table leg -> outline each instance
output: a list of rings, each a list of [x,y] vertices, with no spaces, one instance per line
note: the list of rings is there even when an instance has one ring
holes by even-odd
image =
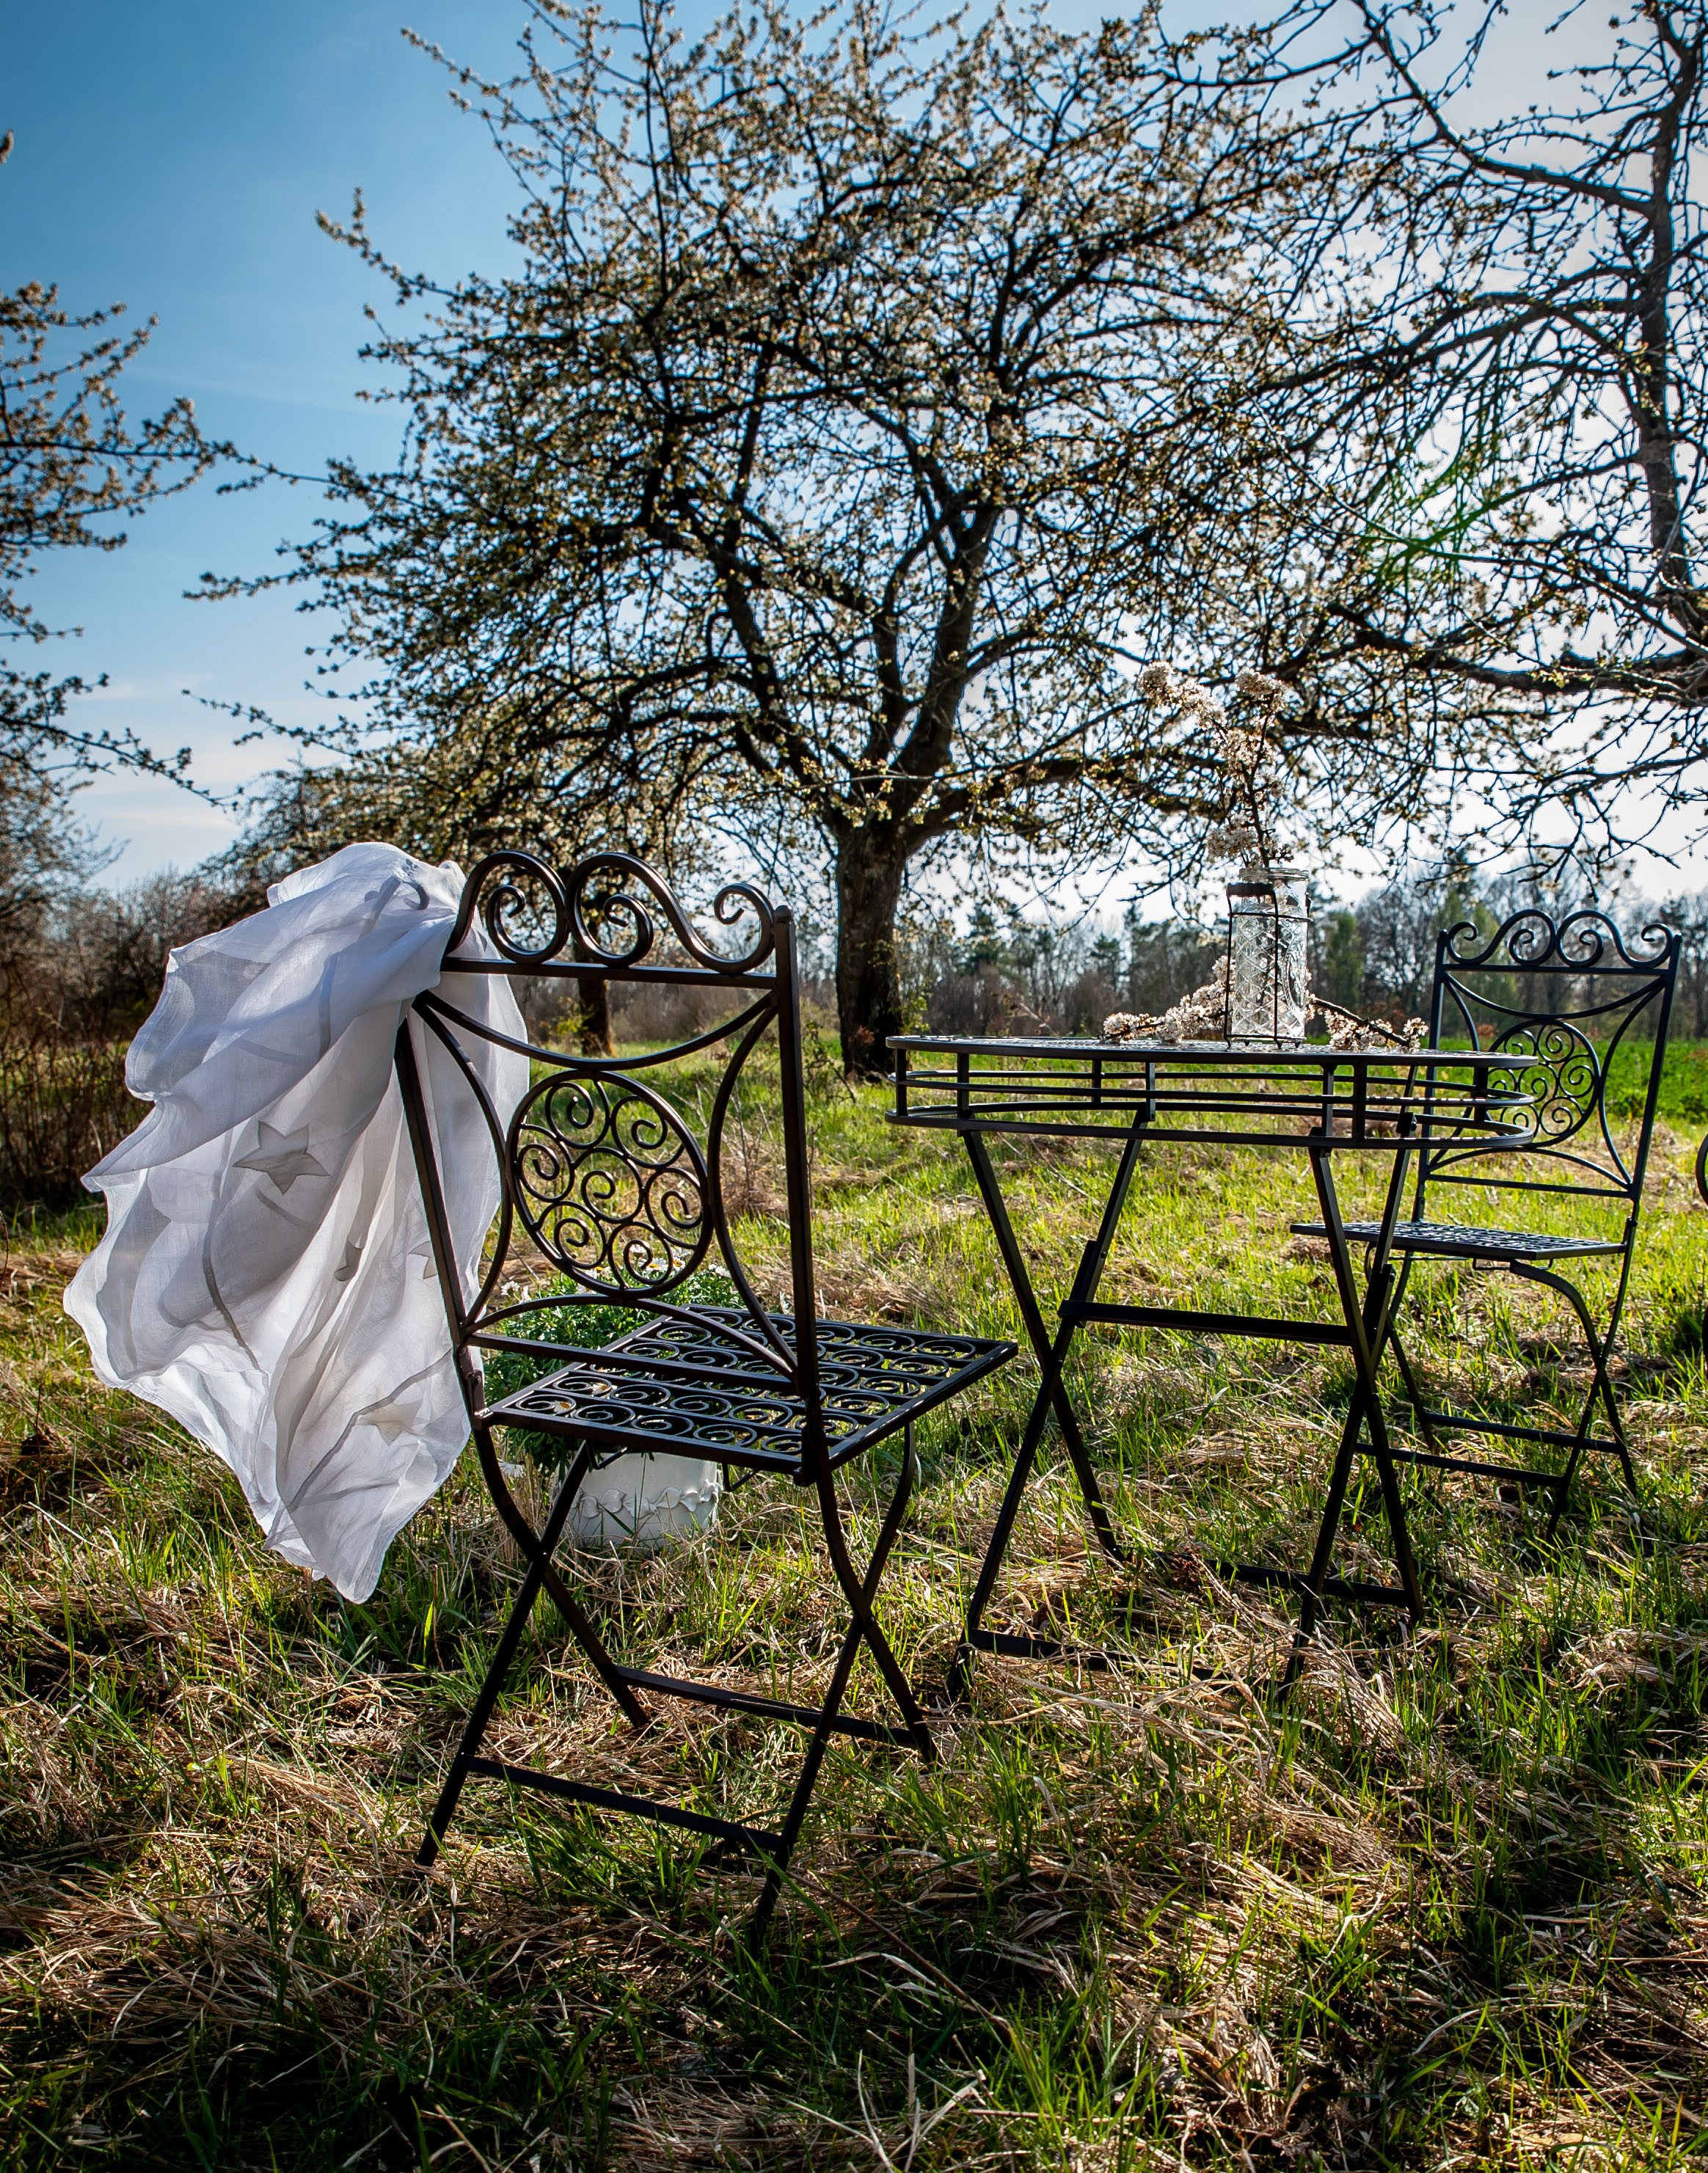
[[[1126,1562],[1091,1464],[1082,1428],[1060,1373],[1066,1346],[1051,1370],[1054,1347],[1010,1220],[998,1178],[983,1135],[971,1130],[962,1135],[986,1212],[1030,1342],[1048,1380],[1047,1394],[1078,1481],[1090,1521],[1102,1550],[1118,1562]],[[1117,1179],[1116,1221],[1130,1182],[1136,1142],[1130,1141]],[[1098,1239],[1105,1259],[1114,1227],[1107,1209]]]
[[[946,1694],[951,1701],[959,1701],[967,1687],[982,1620],[1004,1561],[1016,1519],[1048,1421],[1073,1329],[1065,1323],[1045,1354],[1043,1382],[1036,1397],[969,1605],[962,1638],[946,1680]],[[1046,1642],[1027,1638],[1007,1641],[1022,1653],[1037,1647],[1041,1654]],[[1049,1640],[1050,1651],[1060,1648]]]
[[[1352,1399],[1333,1470],[1312,1566],[1305,1581],[1299,1623],[1283,1682],[1284,1690],[1296,1680],[1322,1603],[1351,1467],[1366,1422],[1371,1432],[1370,1453],[1376,1462],[1405,1603],[1414,1623],[1422,1618],[1423,1599],[1377,1388],[1375,1356],[1383,1340],[1393,1280],[1387,1246],[1379,1240],[1367,1288],[1360,1300],[1326,1148],[1312,1147],[1311,1160],[1356,1376]]]
[[[1301,1593],[1300,1619],[1282,1688],[1295,1681],[1324,1599],[1332,1593],[1360,1599],[1404,1601],[1414,1623],[1423,1617],[1423,1598],[1377,1388],[1377,1373],[1398,1286],[1392,1260],[1392,1234],[1414,1141],[1399,1140],[1378,1240],[1371,1250],[1369,1278],[1361,1297],[1330,1167],[1333,1142],[1307,1146],[1356,1376],[1309,1572],[1304,1575],[1245,1566],[1234,1573],[1261,1582],[1285,1583]],[[1048,1331],[984,1138],[973,1130],[962,1134],[986,1212],[1043,1377],[968,1610],[964,1640],[949,1673],[947,1689],[951,1698],[965,1690],[976,1645],[1044,1658],[1064,1650],[1057,1641],[1025,1636],[998,1638],[981,1629],[1050,1415],[1055,1415],[1097,1538],[1111,1557],[1124,1562],[1064,1378],[1066,1359],[1080,1322],[1063,1320],[1053,1338]],[[1354,1460],[1362,1452],[1376,1462],[1401,1584],[1398,1591],[1331,1578],[1328,1573]],[[1085,1247],[1069,1302],[1089,1307],[1095,1300],[1135,1169],[1143,1134],[1137,1123],[1128,1135],[1096,1234]]]
[[[1091,1466],[1083,1436],[1062,1377],[1078,1324],[1064,1319],[1050,1338],[1010,1221],[996,1173],[982,1136],[971,1132],[963,1135],[997,1243],[1042,1371],[1042,1378],[968,1609],[963,1637],[946,1679],[946,1693],[952,1701],[965,1694],[983,1615],[1004,1562],[1015,1523],[1051,1412],[1056,1415],[1095,1533],[1106,1552],[1118,1562],[1126,1562]],[[1141,1136],[1136,1126],[1128,1136],[1096,1236],[1085,1246],[1070,1295],[1074,1300],[1088,1303],[1098,1287],[1134,1173]],[[1064,1649],[1056,1639],[1015,1637],[989,1641],[994,1648],[1028,1657],[1056,1657]]]
[[[1377,1464],[1401,1580],[1414,1625],[1423,1619],[1424,1604],[1380,1394],[1379,1371],[1398,1297],[1391,1241],[1410,1150],[1403,1143],[1397,1152],[1379,1237],[1370,1254],[1370,1270],[1364,1299],[1355,1322],[1349,1314],[1349,1327],[1353,1335],[1355,1366],[1360,1367],[1371,1432],[1371,1452]],[[1350,1252],[1339,1210],[1328,1155],[1321,1157],[1320,1194],[1339,1234],[1348,1289],[1352,1287]]]

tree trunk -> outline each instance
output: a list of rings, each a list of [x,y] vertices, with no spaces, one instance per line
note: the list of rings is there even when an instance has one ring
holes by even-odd
[[[580,985],[578,1038],[579,1053],[590,1056],[608,1056],[615,1053],[612,1036],[608,980],[602,978],[584,981]]]
[[[576,1032],[578,1049],[582,1055],[598,1057],[613,1054],[608,979],[602,975],[579,979],[576,987]],[[576,936],[572,939],[572,954],[579,960],[587,960],[587,946]]]
[[[836,980],[838,1019],[844,1070],[852,1076],[883,1077],[892,1068],[886,1042],[903,1027],[896,942],[896,920],[906,861],[906,854],[878,846],[868,832],[854,831],[843,838],[837,853],[836,881],[838,918]]]

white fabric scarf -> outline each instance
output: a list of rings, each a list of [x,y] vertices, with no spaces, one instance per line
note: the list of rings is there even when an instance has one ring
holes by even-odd
[[[436,984],[464,882],[455,866],[430,867],[387,845],[359,843],[272,887],[267,909],[173,953],[160,1002],[131,1045],[127,1082],[153,1111],[84,1180],[108,1199],[107,1235],[69,1286],[65,1308],[85,1333],[100,1376],[160,1406],[233,1468],[271,1546],[358,1601],[372,1592],[391,1538],[448,1476],[469,1434],[393,1065],[396,1035],[412,998]],[[499,1199],[496,1157],[474,1097],[448,1052],[416,1022],[411,1027],[445,1180],[448,1219],[466,1294]],[[466,1053],[506,1122],[529,1082],[526,1058],[465,1036]],[[471,1017],[520,1039],[523,1021],[503,976],[461,975],[456,1003]],[[461,955],[491,955],[477,930]]]

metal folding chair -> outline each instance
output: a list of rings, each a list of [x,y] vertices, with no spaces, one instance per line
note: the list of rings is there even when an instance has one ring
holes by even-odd
[[[1431,1046],[1469,1045],[1511,1053],[1511,1073],[1490,1073],[1489,1089],[1528,1095],[1528,1136],[1519,1144],[1440,1135],[1419,1151],[1411,1216],[1396,1224],[1391,1242],[1402,1263],[1384,1328],[1383,1344],[1393,1347],[1425,1448],[1393,1450],[1393,1460],[1552,1489],[1551,1534],[1586,1451],[1617,1454],[1634,1499],[1637,1480],[1608,1364],[1625,1302],[1682,941],[1678,933],[1653,924],[1630,943],[1605,914],[1585,909],[1558,922],[1534,909],[1513,915],[1490,936],[1465,922],[1439,934],[1429,1022]],[[1431,1407],[1398,1331],[1397,1313],[1415,1261],[1431,1257],[1502,1270],[1562,1296],[1577,1318],[1594,1372],[1576,1425],[1569,1430]],[[1605,1202],[1620,1218],[1606,1236],[1431,1219],[1430,1197],[1452,1187],[1499,1195],[1549,1195]],[[1455,1434],[1532,1442],[1566,1452],[1564,1464],[1550,1469],[1456,1455],[1441,1445]],[[1640,1128],[1628,1154],[1615,1140],[1606,1103],[1612,1070],[1627,1055],[1641,1092]],[[1599,1329],[1583,1291],[1559,1266],[1562,1261],[1603,1259],[1617,1266],[1614,1292]],[[1351,1223],[1347,1236],[1371,1240],[1378,1225]],[[1293,1224],[1299,1234],[1322,1236],[1322,1224]]]
[[[397,1070],[473,1439],[486,1486],[522,1555],[525,1572],[431,1817],[418,1860],[432,1864],[470,1777],[498,1778],[601,1810],[633,1814],[706,1836],[765,1868],[755,1931],[769,1917],[832,1734],[907,1746],[929,1762],[935,1750],[919,1703],[874,1612],[874,1599],[917,1476],[913,1424],[1013,1356],[1013,1344],[820,1318],[816,1309],[798,969],[790,914],[744,884],[726,887],[714,906],[731,949],[704,940],[660,877],[629,855],[603,853],[561,873],[524,852],[498,851],[470,875],[448,951],[456,951],[479,915],[496,957],[448,962],[440,989],[418,998],[396,1041]],[[849,1617],[821,1701],[806,1705],[637,1668],[613,1654],[555,1558],[568,1509],[586,1474],[631,1453],[686,1455],[814,1489],[831,1568]],[[637,1729],[648,1723],[647,1697],[678,1698],[802,1726],[808,1746],[780,1823],[767,1830],[483,1755],[482,1744],[527,1622],[543,1590],[616,1705]],[[500,1039],[457,1006],[454,977],[478,973],[728,993],[731,1015],[666,1047],[601,1058],[525,1043],[533,1082],[508,1120],[494,1108],[459,1042]],[[762,1040],[775,1028],[792,1310],[770,1311],[760,1300],[732,1238],[724,1180],[726,1136],[736,1088]],[[459,1286],[417,1048],[419,1034],[436,1036],[484,1110],[501,1182],[501,1204],[488,1259],[472,1297]],[[837,1491],[837,1473],[897,1433],[902,1437],[901,1469],[868,1563],[854,1562]],[[507,1486],[494,1436],[504,1427],[562,1437],[564,1460],[547,1512],[536,1531]],[[552,1342],[529,1332],[531,1315],[616,1302],[642,1315],[639,1324],[601,1350]],[[486,1402],[479,1353],[507,1350],[543,1361],[541,1375],[520,1391]],[[893,1723],[842,1712],[860,1647],[868,1651],[899,1717]],[[531,1299],[502,1295],[530,1246],[574,1286]],[[672,1295],[713,1255],[738,1293],[733,1306],[676,1302]],[[672,1066],[715,1052],[714,1073],[673,1100],[665,1090]],[[697,1102],[708,1108],[700,1137],[686,1113]]]

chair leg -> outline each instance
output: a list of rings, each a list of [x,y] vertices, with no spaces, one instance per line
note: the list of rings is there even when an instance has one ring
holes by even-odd
[[[832,1563],[856,1623],[902,1717],[918,1753],[927,1764],[935,1761],[935,1747],[921,1706],[873,1610],[872,1602],[880,1577],[892,1551],[919,1475],[912,1423],[904,1428],[902,1469],[864,1577],[857,1572],[848,1550],[832,1480],[827,1477],[820,1484],[821,1507]]]
[[[1592,1358],[1595,1378],[1585,1401],[1574,1442],[1555,1491],[1555,1498],[1546,1533],[1552,1539],[1564,1509],[1569,1489],[1588,1443],[1597,1403],[1601,1404],[1619,1453],[1628,1487],[1641,1514],[1641,1497],[1625,1432],[1608,1367],[1611,1338],[1605,1342],[1597,1331],[1582,1294],[1569,1279],[1530,1263],[1512,1262],[1512,1272],[1522,1280],[1542,1284],[1562,1296],[1574,1310]]]
[[[1554,1539],[1568,1501],[1571,1485],[1589,1442],[1595,1414],[1600,1399],[1598,1386],[1592,1383],[1581,1408],[1575,1437],[1565,1463],[1552,1490],[1553,1499],[1544,1536],[1549,1542]],[[1622,1433],[1614,1434],[1625,1469],[1627,1482],[1635,1498],[1635,1480]]]
[[[498,1511],[527,1561],[537,1561],[541,1583],[558,1609],[575,1641],[632,1726],[640,1729],[649,1724],[650,1715],[634,1693],[551,1558],[562,1525],[559,1518],[549,1545],[532,1529],[515,1503],[504,1480],[488,1427],[477,1422],[474,1435],[485,1482]],[[578,1490],[590,1461],[591,1451],[585,1447],[574,1460],[559,1489],[565,1507]]]
[[[1431,1452],[1439,1452],[1440,1443],[1430,1423],[1426,1400],[1412,1361],[1398,1331],[1398,1313],[1414,1269],[1416,1255],[1408,1254],[1399,1256],[1400,1263],[1386,1301],[1377,1333],[1372,1339],[1372,1363],[1378,1372],[1386,1351],[1391,1345],[1399,1369],[1415,1427]]]
[[[520,1641],[542,1588],[546,1560],[558,1538],[571,1502],[590,1456],[585,1448],[576,1459],[553,1502],[542,1532],[538,1535],[520,1588],[468,1717],[452,1764],[433,1811],[416,1858],[418,1868],[429,1868],[436,1859],[501,1690],[512,1665]]]
[[[526,1557],[526,1569],[432,1814],[416,1861],[424,1870],[435,1862],[471,1771],[498,1770],[479,1760],[480,1746],[540,1593],[549,1591],[563,1611],[569,1631],[626,1712],[645,1725],[649,1717],[573,1598],[566,1593],[551,1561],[572,1502],[591,1460],[591,1449],[584,1446],[563,1475],[541,1532],[535,1534],[504,1486],[488,1431],[477,1425],[477,1439],[504,1522],[516,1534]],[[912,1424],[905,1427],[902,1467],[864,1577],[855,1571],[847,1549],[832,1480],[827,1474],[820,1490],[832,1560],[853,1616],[816,1720],[783,1828],[765,1853],[768,1873],[752,1922],[756,1938],[770,1917],[844,1698],[859,1645],[866,1642],[900,1709],[907,1738],[929,1763],[936,1753],[922,1709],[872,1610],[872,1599],[894,1545],[918,1476]],[[644,1802],[595,1791],[592,1797],[609,1808],[644,1810]],[[713,1825],[681,1814],[654,1813],[700,1827]],[[748,1846],[771,1837],[749,1835]]]
[[[762,1938],[779,1897],[782,1880],[797,1841],[861,1642],[867,1642],[893,1692],[898,1679],[902,1692],[896,1701],[927,1763],[935,1759],[935,1749],[916,1699],[871,1611],[872,1599],[897,1534],[917,1478],[918,1467],[911,1424],[905,1429],[902,1468],[864,1577],[854,1580],[838,1515],[835,1517],[837,1539],[831,1550],[842,1583],[842,1563],[848,1562],[852,1586],[844,1583],[852,1613],[815,1730],[811,1738],[749,1928],[750,1941],[757,1946]]]

